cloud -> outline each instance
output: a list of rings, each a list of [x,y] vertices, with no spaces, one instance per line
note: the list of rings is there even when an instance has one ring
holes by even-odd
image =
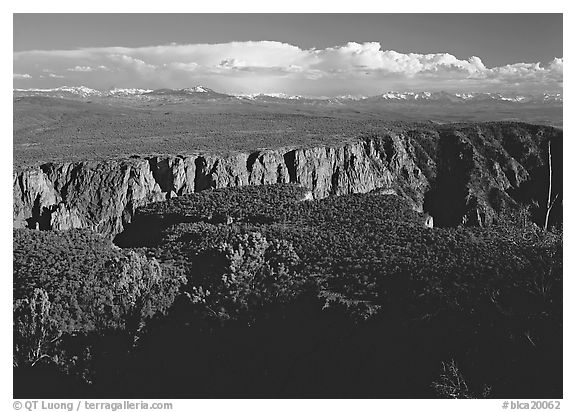
[[[549,66],[551,71],[557,74],[561,77],[563,72],[563,58],[555,58],[550,62]]]
[[[193,72],[202,67],[198,64],[193,62],[190,63],[174,62],[173,63],[169,63],[162,66],[168,70],[178,70],[188,72]]]
[[[65,78],[65,76],[56,74],[54,73],[50,73],[47,75],[51,78],[54,78],[61,79]]]
[[[112,67],[114,67],[119,70],[133,71],[145,74],[153,72],[156,68],[156,66],[148,63],[139,58],[135,58],[129,55],[125,54],[110,54],[105,57],[110,63]]]
[[[88,66],[78,66],[78,65],[72,68],[67,68],[67,71],[78,72],[90,72],[95,70],[92,67]]]
[[[97,70],[99,69],[94,67],[88,66],[81,66],[77,65],[77,66],[70,68],[65,69],[68,71],[75,72],[92,72]],[[106,66],[102,66],[100,67],[104,67]]]
[[[13,75],[13,79],[31,79],[32,77],[31,75],[26,73],[22,74],[18,73],[14,73]]]
[[[549,81],[562,83],[563,79],[563,59],[559,58],[556,58],[545,66],[541,66],[541,63],[518,63],[494,68],[487,71],[486,74],[487,78],[494,79],[504,82],[532,81],[533,82],[547,82]]]
[[[77,66],[65,69],[70,72],[85,72],[104,71],[108,71],[110,70],[107,66],[101,65],[95,67],[87,66],[81,66],[77,65]]]
[[[35,74],[36,67],[41,67],[50,72],[69,72],[71,81],[97,88],[105,88],[113,84],[120,87],[187,87],[197,84],[228,92],[262,92],[271,91],[306,94],[317,93],[324,95],[336,94],[346,91],[350,93],[375,93],[397,87],[417,89],[471,90],[498,90],[515,88],[519,91],[562,90],[563,58],[557,58],[548,63],[516,63],[498,67],[487,68],[479,56],[460,58],[448,53],[418,54],[384,50],[379,42],[353,43],[319,49],[303,49],[290,44],[272,41],[249,41],[214,44],[172,44],[137,48],[117,47],[87,48],[74,50],[28,51],[14,53],[14,71]],[[14,75],[15,81],[28,78]]]

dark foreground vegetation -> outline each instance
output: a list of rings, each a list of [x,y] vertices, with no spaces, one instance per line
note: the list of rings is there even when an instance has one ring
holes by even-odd
[[[207,191],[143,207],[127,230],[116,238],[117,247],[103,237],[84,231],[50,232],[14,230],[14,397],[321,397],[430,398],[435,397],[562,398],[562,236],[560,226],[544,232],[525,217],[503,212],[498,224],[488,228],[427,228],[423,217],[398,196],[372,193],[305,201],[305,190],[292,184]]]

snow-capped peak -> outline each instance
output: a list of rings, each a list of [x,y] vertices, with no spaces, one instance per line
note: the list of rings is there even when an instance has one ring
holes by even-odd
[[[265,95],[265,96],[277,98],[281,99],[296,100],[302,99],[303,97],[299,95],[290,95],[283,93],[268,93],[263,95]]]
[[[415,100],[416,99],[428,99],[433,95],[429,92],[424,91],[426,92],[417,93],[413,94]]]
[[[149,89],[129,88],[114,88],[108,92],[108,95],[113,96],[129,96],[140,95],[151,92],[153,90]]]
[[[305,97],[298,95],[290,95],[283,93],[249,93],[247,94],[235,94],[234,96],[238,98],[243,98],[252,100],[258,98],[272,98],[290,100],[296,100],[305,99]]]
[[[68,92],[73,94],[77,94],[86,97],[86,96],[97,95],[103,95],[101,94],[103,93],[98,90],[86,87],[87,86],[64,86],[57,88],[56,91]]]
[[[353,100],[355,101],[367,99],[367,97],[362,95],[353,95],[349,94],[347,95],[341,95],[336,97],[335,99],[344,100]]]
[[[456,93],[455,96],[464,100],[467,100],[473,98],[475,95],[471,93]]]
[[[561,93],[553,94],[549,94],[545,93],[537,96],[525,96],[512,93],[471,92],[467,93],[455,93],[453,94],[441,91],[437,92],[405,92],[389,91],[377,96],[384,100],[397,101],[413,101],[417,100],[426,101],[450,101],[455,102],[462,101],[469,102],[494,101],[520,103],[525,103],[538,101],[559,102],[563,101]]]
[[[193,91],[199,93],[205,93],[209,92],[209,90],[201,86],[194,86],[196,87],[192,88]]]
[[[212,91],[212,90],[202,86],[195,86],[191,88],[186,88],[180,89],[184,92],[193,93],[208,93]]]
[[[341,104],[348,102],[365,100],[372,101],[379,100],[391,103],[397,102],[404,104],[413,102],[419,104],[434,103],[438,102],[443,104],[452,103],[456,104],[460,103],[473,104],[485,102],[494,102],[528,104],[544,103],[555,104],[561,104],[563,100],[562,93],[539,93],[532,95],[523,95],[505,92],[500,93],[488,92],[466,92],[450,93],[442,91],[422,91],[418,92],[410,91],[388,91],[382,94],[370,97],[358,95],[343,95],[335,97],[291,95],[279,92],[239,94],[232,95],[239,99],[258,100],[277,99],[281,100],[298,101],[305,103],[312,101],[324,101]],[[154,96],[188,96],[212,98],[214,96],[228,96],[216,92],[204,86],[195,86],[190,88],[176,89],[159,89],[155,90],[139,88],[115,88],[104,92],[84,86],[63,86],[55,88],[12,89],[17,95],[46,96],[64,98],[117,97],[154,98]]]
[[[551,93],[544,93],[542,97],[544,101],[563,101],[563,98],[561,93],[549,94]]]
[[[390,92],[383,93],[381,97],[384,99],[388,100],[392,99],[396,100],[399,99],[406,100],[407,98],[407,93],[403,93],[390,91]]]
[[[30,89],[14,89],[14,91],[22,92],[35,93],[41,93],[39,94],[48,93],[68,93],[84,97],[93,96],[102,96],[102,92],[85,86],[62,86],[57,88],[45,89],[36,88]]]

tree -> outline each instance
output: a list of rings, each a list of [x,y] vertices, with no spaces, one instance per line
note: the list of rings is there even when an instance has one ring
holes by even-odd
[[[549,185],[548,192],[547,207],[545,221],[544,226],[544,230],[548,230],[550,212],[554,205],[558,197],[557,193],[552,201],[552,178],[553,174],[552,169],[552,164],[551,143],[551,139],[548,142],[548,154],[549,176]]]
[[[303,280],[296,269],[301,260],[296,253],[292,244],[284,240],[278,240],[268,241],[260,232],[253,232],[239,235],[217,248],[215,259],[222,263],[220,269],[215,273],[201,274],[191,288],[190,297],[193,303],[201,303],[213,315],[221,319],[252,318],[253,312],[269,304],[280,303],[285,303],[298,294]]]
[[[51,303],[47,292],[40,288],[36,288],[30,298],[19,299],[14,302],[14,347],[13,362],[15,366],[33,366],[43,359],[49,357],[49,347],[59,336],[50,317],[50,311]]]

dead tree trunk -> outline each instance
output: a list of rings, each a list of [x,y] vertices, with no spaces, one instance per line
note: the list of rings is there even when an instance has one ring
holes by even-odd
[[[550,212],[558,196],[558,194],[552,201],[552,165],[551,144],[551,140],[549,140],[548,145],[548,153],[549,175],[549,185],[548,192],[547,207],[545,221],[544,226],[544,230],[548,230]]]

